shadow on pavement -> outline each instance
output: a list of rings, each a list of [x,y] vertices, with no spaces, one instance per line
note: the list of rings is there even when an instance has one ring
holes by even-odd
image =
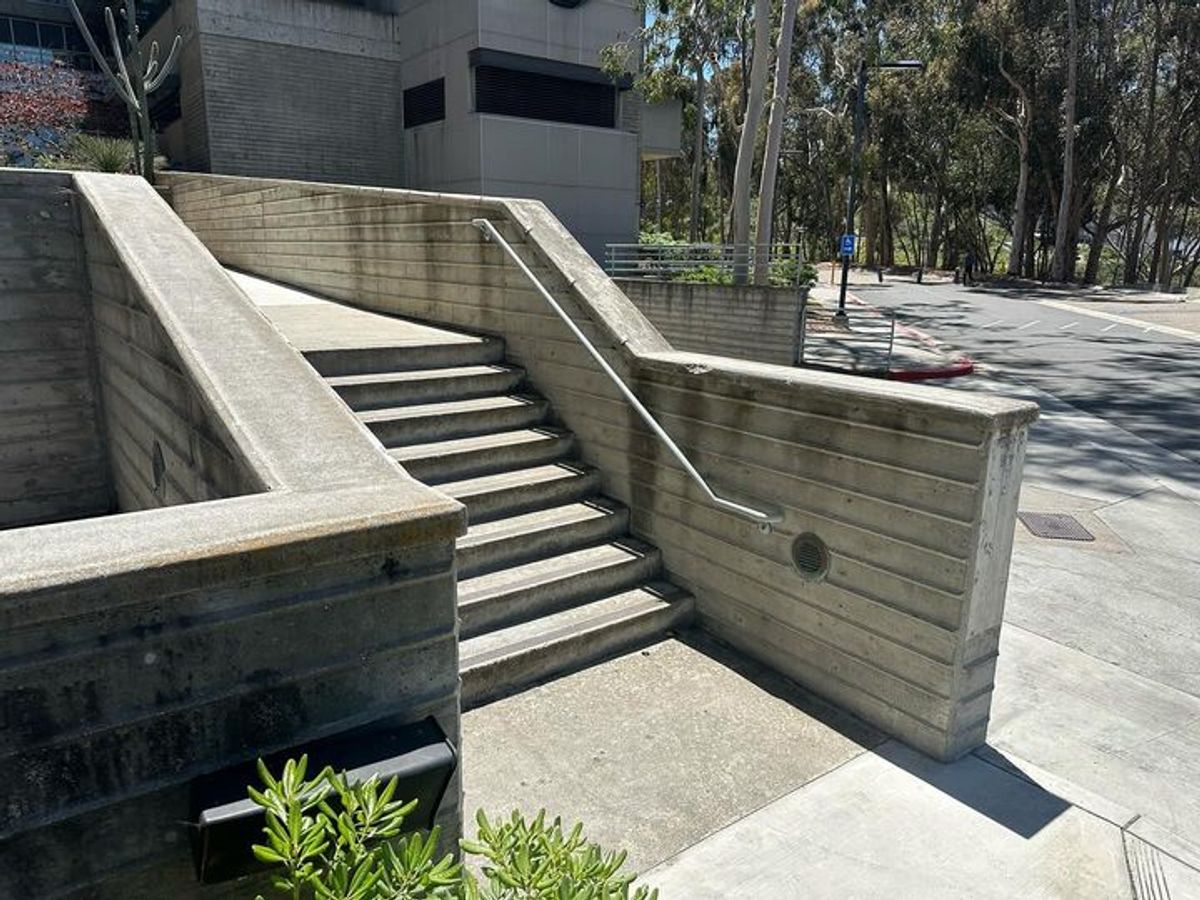
[[[947,764],[939,763],[895,741],[890,741],[874,751],[878,756],[983,816],[1026,839],[1031,838],[1072,807],[1068,801],[1042,788],[994,749],[986,747],[955,762]]]

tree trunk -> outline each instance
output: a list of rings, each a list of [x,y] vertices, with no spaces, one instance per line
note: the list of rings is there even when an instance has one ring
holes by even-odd
[[[1146,73],[1149,93],[1143,152],[1138,172],[1135,198],[1131,198],[1131,223],[1126,226],[1127,230],[1132,226],[1132,232],[1125,248],[1126,253],[1124,279],[1126,284],[1136,284],[1139,279],[1145,220],[1147,186],[1151,177],[1151,161],[1156,130],[1156,111],[1158,76],[1162,44],[1163,20],[1161,3],[1155,1],[1155,30],[1154,45]]]
[[[1119,145],[1116,163],[1108,181],[1104,203],[1098,218],[1090,247],[1084,275],[1084,284],[1097,284],[1103,249],[1106,243],[1115,199],[1120,182],[1124,161],[1124,155]]]
[[[749,268],[750,234],[751,176],[758,129],[761,117],[770,50],[770,0],[755,0],[755,39],[748,99],[738,149],[731,200],[731,241],[734,245],[734,282],[740,284],[746,283]]]
[[[764,285],[769,282],[769,252],[771,247],[775,188],[789,85],[791,50],[799,0],[783,0],[780,35],[778,40],[774,83],[760,183],[758,216],[755,237],[757,248],[754,270],[755,284]]]
[[[704,60],[700,59],[696,65],[696,120],[694,134],[693,157],[691,179],[691,201],[689,231],[689,241],[696,244],[700,239],[700,212],[702,180],[704,167],[705,107],[705,85]]]
[[[1068,67],[1067,82],[1064,94],[1064,139],[1062,181],[1056,230],[1056,240],[1051,279],[1060,282],[1074,280],[1075,247],[1077,235],[1071,233],[1073,192],[1074,188],[1074,146],[1078,81],[1078,69],[1079,43],[1076,0],[1067,0],[1068,42]]]

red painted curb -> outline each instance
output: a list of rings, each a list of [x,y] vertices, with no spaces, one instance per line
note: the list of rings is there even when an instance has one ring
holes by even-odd
[[[972,374],[974,370],[974,362],[968,358],[964,358],[948,366],[930,369],[900,370],[889,370],[885,379],[906,382],[913,382],[926,380],[952,378]]]

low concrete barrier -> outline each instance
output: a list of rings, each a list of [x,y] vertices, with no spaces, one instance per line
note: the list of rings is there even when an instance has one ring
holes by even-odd
[[[228,895],[199,889],[191,868],[189,781],[201,774],[380,719],[400,724],[433,715],[456,742],[460,733],[453,539],[465,528],[462,506],[412,480],[395,466],[297,353],[282,340],[200,243],[144,181],[120,175],[22,175],[78,206],[84,230],[75,233],[80,259],[86,259],[100,360],[98,367],[119,515],[0,532],[0,820],[0,897],[153,898]],[[459,827],[459,788],[454,783],[438,816],[453,836]],[[15,182],[0,171],[0,198]]]
[[[616,283],[639,310],[676,349],[731,357],[787,366],[793,365],[797,355],[801,306],[804,289],[793,287],[705,284],[656,280],[648,278],[617,278]]]
[[[676,351],[539,202],[178,173],[168,178],[177,211],[222,263],[369,308],[504,336],[511,359],[524,368],[579,440],[583,458],[603,471],[605,490],[632,508],[634,531],[659,546],[672,579],[694,591],[702,623],[718,636],[938,758],[952,759],[982,742],[986,732],[1027,427],[1037,414],[1034,404]],[[771,533],[711,507],[514,266],[469,223],[479,215],[492,220],[701,469],[722,491],[783,509],[784,523]]]

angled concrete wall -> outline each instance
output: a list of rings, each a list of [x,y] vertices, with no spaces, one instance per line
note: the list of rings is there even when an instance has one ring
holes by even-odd
[[[503,335],[512,360],[523,367],[579,440],[583,458],[603,471],[606,490],[632,508],[635,532],[660,546],[670,577],[694,591],[703,623],[716,634],[934,756],[951,759],[983,741],[986,732],[1026,431],[1037,410],[1032,404],[675,351],[540,203],[271,181],[181,175],[169,177],[176,210],[223,263],[370,308]],[[474,216],[490,217],[720,491],[781,508],[784,522],[771,533],[711,507],[514,266],[469,224]],[[793,541],[812,532],[828,545],[830,564],[824,580],[806,581],[793,565]]]
[[[150,308],[137,280],[130,278],[102,222],[90,206],[83,213],[83,230],[95,328],[95,350],[104,413],[106,440],[119,511],[126,512],[260,492],[264,488],[245,459],[235,450],[222,422],[205,403],[165,328]]]
[[[112,510],[113,498],[93,364],[91,315],[78,212],[73,201],[70,176],[0,169],[0,529],[104,514]]]
[[[678,349],[788,366],[792,365],[796,355],[801,297],[798,288],[698,284],[655,280],[647,278],[618,278],[616,283],[643,315]]]
[[[119,490],[127,507],[178,505],[0,533],[0,857],[0,896],[146,899],[254,896],[254,884],[199,888],[191,867],[189,782],[201,774],[375,721],[412,722],[433,715],[457,744],[460,731],[453,539],[465,528],[462,506],[406,477],[144,181],[130,177],[77,174],[69,181],[85,225],[107,399],[112,398]],[[459,829],[459,788],[456,780],[436,816],[453,837]],[[162,445],[166,494],[147,494],[153,442]],[[61,191],[63,175],[43,174],[44,190]]]

